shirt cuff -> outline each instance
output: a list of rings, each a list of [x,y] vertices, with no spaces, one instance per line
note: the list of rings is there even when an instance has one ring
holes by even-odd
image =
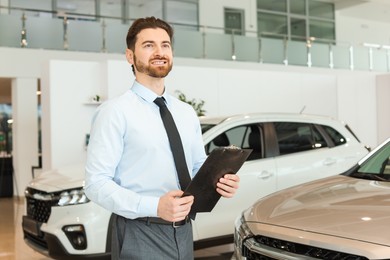
[[[160,198],[158,197],[142,196],[140,201],[139,208],[139,216],[142,217],[157,217],[157,211],[159,200]]]

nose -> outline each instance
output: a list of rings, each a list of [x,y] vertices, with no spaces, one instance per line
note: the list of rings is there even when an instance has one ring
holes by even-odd
[[[163,48],[159,45],[156,45],[155,51],[155,55],[158,56],[163,56],[164,54]]]

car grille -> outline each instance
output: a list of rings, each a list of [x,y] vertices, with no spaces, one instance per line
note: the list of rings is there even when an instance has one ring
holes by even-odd
[[[58,204],[59,198],[58,194],[47,193],[42,191],[36,190],[31,188],[27,188],[25,192],[26,198],[26,207],[27,215],[33,219],[39,222],[43,223],[47,223],[51,213],[51,207]]]
[[[279,252],[283,251],[291,255],[301,256],[305,258],[309,258],[329,260],[367,260],[369,259],[363,256],[354,255],[342,252],[334,251],[322,248],[315,247],[308,245],[301,244],[287,241],[263,236],[257,236],[251,239],[256,240],[254,244],[258,244],[266,246]],[[247,260],[268,260],[281,259],[279,258],[274,258],[261,254],[261,250],[256,250],[256,248],[249,249],[244,241],[243,250],[243,256],[245,256]]]

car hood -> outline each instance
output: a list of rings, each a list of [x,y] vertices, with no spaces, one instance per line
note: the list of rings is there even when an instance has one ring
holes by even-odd
[[[40,190],[47,192],[54,192],[69,189],[76,188],[84,186],[85,173],[84,172],[84,164],[80,164],[78,165],[74,165],[42,172],[30,182],[28,186],[35,189]]]
[[[275,193],[260,200],[244,213],[246,221],[262,223],[284,227],[304,231],[311,232],[380,244],[390,246],[390,236],[386,235],[390,233],[390,188],[390,183],[386,182],[373,181],[360,179],[339,175],[301,185]],[[256,230],[251,231],[256,235]],[[250,225],[255,228],[258,225]]]

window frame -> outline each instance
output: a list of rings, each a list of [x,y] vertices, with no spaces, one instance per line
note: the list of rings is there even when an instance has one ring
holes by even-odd
[[[224,11],[224,24],[225,34],[241,35],[245,35],[245,11],[244,9],[232,8],[226,8],[225,6]],[[229,13],[234,14],[239,14],[239,16],[241,28],[228,28],[227,25],[227,16]]]
[[[276,37],[271,35],[275,34],[280,34],[276,32],[272,32],[260,31],[260,27],[259,25],[261,21],[261,15],[264,14],[278,16],[282,16],[286,17],[286,22],[285,26],[287,29],[287,33],[284,37],[288,40],[293,40],[306,41],[310,39],[310,41],[316,40],[320,42],[335,43],[336,39],[336,32],[335,14],[335,10],[334,3],[327,3],[333,5],[333,18],[329,18],[318,16],[313,16],[309,11],[309,2],[312,1],[323,3],[325,2],[314,0],[305,0],[305,14],[300,14],[291,12],[291,8],[292,0],[286,0],[287,6],[286,12],[281,11],[277,10],[265,9],[259,8],[257,1],[256,3],[257,13],[258,35],[261,37],[269,37],[274,38]],[[319,34],[311,31],[311,21],[320,22],[327,22],[327,27],[329,30],[329,25],[333,25],[333,32],[331,37],[325,38],[312,37]],[[300,19],[305,20],[305,28],[306,32],[304,37],[299,37],[292,35],[292,31],[291,22],[292,19]],[[283,38],[283,36],[279,35],[279,38]],[[314,27],[318,29],[318,26]]]

